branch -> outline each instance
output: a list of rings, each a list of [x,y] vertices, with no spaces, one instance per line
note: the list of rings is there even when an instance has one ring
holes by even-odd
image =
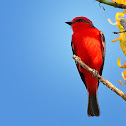
[[[123,32],[113,32],[113,34],[117,34],[126,32],[126,31],[121,31]]]
[[[75,55],[73,55],[73,59],[84,68],[88,71],[96,78],[109,88],[113,91],[118,95],[121,96],[126,102],[126,94],[125,94],[120,90],[117,88],[111,83],[107,80],[100,76],[98,72],[95,72],[97,71],[89,67],[84,63],[83,63],[79,57]]]
[[[95,0],[101,3],[109,5],[117,8],[126,9],[126,5],[122,4],[117,4],[115,1],[115,3],[103,0]]]

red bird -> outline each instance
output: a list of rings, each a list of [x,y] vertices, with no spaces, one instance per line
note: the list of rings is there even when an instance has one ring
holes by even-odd
[[[93,23],[88,18],[84,17],[76,17],[70,22],[64,22],[70,25],[71,25],[73,31],[72,40],[71,44],[73,53],[74,54],[81,58],[82,61],[86,64],[93,69],[97,70],[100,75],[102,75],[103,65],[104,65],[105,53],[105,38],[103,32],[99,31],[98,29],[94,27]],[[98,79],[92,76],[92,74],[83,68],[78,64],[76,64],[78,70],[81,78],[87,89],[88,93],[88,107],[87,112],[88,116],[99,116],[100,114],[100,112],[97,97],[97,91],[99,83]]]

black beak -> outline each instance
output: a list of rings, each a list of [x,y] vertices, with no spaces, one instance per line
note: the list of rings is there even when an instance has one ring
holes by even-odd
[[[66,24],[71,25],[75,22],[65,22]]]

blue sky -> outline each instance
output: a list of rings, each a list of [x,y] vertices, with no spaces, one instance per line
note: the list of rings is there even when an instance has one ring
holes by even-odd
[[[0,60],[1,58],[0,67],[0,125],[3,126],[85,126],[95,125],[100,126],[112,125],[116,126],[125,124],[126,110],[126,106],[125,101],[101,83],[98,90],[98,99],[101,113],[100,117],[87,117],[87,92],[85,87],[80,78],[73,59],[72,60],[71,41],[72,29],[63,22],[70,21],[77,16],[84,16],[89,18],[98,29],[104,32],[106,40],[106,56],[103,74],[103,77],[107,79],[120,89],[126,92],[126,87],[119,84],[118,81],[121,77],[122,70],[116,64],[117,58],[121,57],[122,63],[126,60],[120,48],[119,42],[111,43],[111,40],[115,39],[118,36],[111,33],[118,30],[116,27],[109,24],[107,20],[109,17],[115,23],[115,16],[116,12],[122,12],[122,10],[113,8],[105,5],[100,4],[105,7],[105,11],[99,7],[99,3],[92,0],[66,0],[62,1],[56,0],[49,0],[45,1],[39,0],[5,0],[0,2],[0,18],[1,16],[0,25]]]

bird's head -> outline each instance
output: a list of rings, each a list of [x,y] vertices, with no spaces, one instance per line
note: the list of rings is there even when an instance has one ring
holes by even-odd
[[[91,22],[88,18],[84,17],[78,17],[74,18],[72,21],[68,22],[64,22],[67,24],[71,26],[74,32],[75,31],[80,31],[80,32],[85,29],[92,27],[94,27],[92,21]]]

